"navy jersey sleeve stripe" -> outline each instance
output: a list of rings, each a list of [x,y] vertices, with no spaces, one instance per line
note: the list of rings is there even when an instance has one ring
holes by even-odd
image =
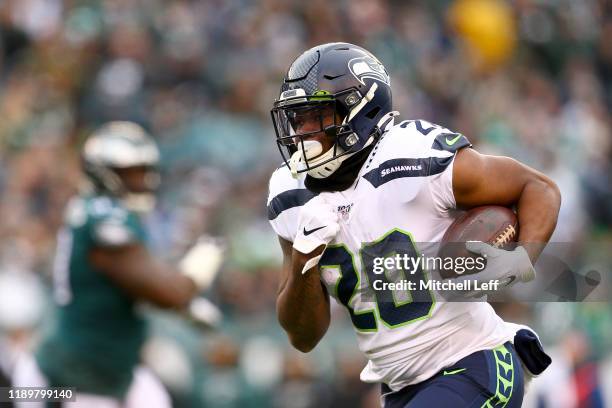
[[[284,211],[294,207],[301,206],[317,195],[309,190],[305,189],[293,189],[284,192],[274,197],[270,202],[268,206],[268,218],[270,221],[276,218]]]
[[[394,159],[388,160],[382,163],[362,176],[371,183],[376,188],[388,182],[399,178],[412,177],[425,177],[434,175],[443,172],[448,166],[452,162],[453,156],[447,157],[408,158],[404,159]]]
[[[467,138],[463,135],[459,133],[442,133],[435,137],[432,147],[433,149],[438,150],[454,153],[461,149],[465,147],[471,147],[472,145]]]

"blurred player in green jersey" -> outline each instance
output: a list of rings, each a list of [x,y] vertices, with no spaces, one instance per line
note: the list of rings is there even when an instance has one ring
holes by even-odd
[[[58,306],[57,326],[44,338],[33,358],[23,358],[17,365],[14,375],[14,386],[67,386],[77,388],[77,406],[94,407],[170,407],[169,398],[160,383],[139,361],[140,351],[146,337],[146,326],[136,307],[140,300],[165,308],[188,310],[193,307],[196,295],[208,286],[219,268],[222,256],[220,247],[210,242],[200,241],[187,253],[177,268],[162,263],[146,249],[146,235],[139,216],[154,208],[154,193],[159,183],[158,164],[159,152],[152,138],[139,126],[130,122],[111,122],[94,133],[85,143],[82,156],[83,169],[90,188],[73,198],[67,206],[64,226],[58,236],[58,245],[54,268],[54,296]]]

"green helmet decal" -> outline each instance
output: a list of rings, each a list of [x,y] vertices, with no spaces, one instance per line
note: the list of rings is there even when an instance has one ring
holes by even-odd
[[[332,100],[331,93],[325,90],[318,90],[313,93],[311,100]]]

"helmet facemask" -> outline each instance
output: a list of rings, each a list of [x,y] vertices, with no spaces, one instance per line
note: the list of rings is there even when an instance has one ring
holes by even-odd
[[[159,159],[159,152],[153,140],[138,125],[128,122],[111,122],[99,130],[90,137],[84,146],[82,159],[84,171],[93,188],[99,192],[103,192],[120,199],[129,209],[143,213],[151,211],[155,204],[155,192],[159,184],[160,177],[157,167]]]
[[[134,211],[142,213],[148,213],[155,207],[156,201],[156,191],[160,183],[161,178],[157,167],[152,165],[148,166],[137,166],[122,168],[114,168],[88,163],[84,163],[84,170],[88,180],[95,191],[109,194],[120,199],[126,207]],[[138,169],[142,167],[144,172],[142,186],[138,188],[133,188],[126,179],[125,172]]]
[[[111,170],[120,177],[124,192],[121,196],[121,199],[126,206],[135,211],[145,213],[150,211],[155,207],[156,201],[156,197],[155,193],[159,186],[160,182],[160,176],[157,167],[153,165],[143,165],[125,168],[117,168]]]
[[[320,92],[308,97],[302,89],[296,89],[283,92],[280,99],[275,102],[271,114],[277,137],[277,145],[285,162],[295,177],[300,173],[306,172],[313,178],[324,178],[328,177],[339,168],[342,162],[358,151],[357,146],[359,138],[348,122],[362,106],[362,102],[367,103],[368,97],[364,98],[358,90],[353,88],[334,94]],[[326,149],[320,141],[321,135],[325,135],[331,143],[331,147]],[[301,129],[304,123],[310,124],[306,130]],[[376,89],[375,83],[372,88]]]
[[[343,162],[373,143],[381,133],[381,123],[392,110],[392,98],[389,77],[383,65],[367,50],[349,43],[327,43],[312,48],[304,52],[291,64],[283,81],[279,98],[275,101],[271,112],[279,149],[284,160],[294,176],[305,172],[313,178],[322,179],[329,177],[339,168]],[[311,108],[334,111],[333,120],[320,122],[318,126],[299,128],[297,121]],[[320,135],[328,135],[326,139]]]

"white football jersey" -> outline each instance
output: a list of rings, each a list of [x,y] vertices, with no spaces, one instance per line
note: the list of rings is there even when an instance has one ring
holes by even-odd
[[[353,185],[342,192],[323,192],[340,214],[340,231],[328,247],[320,261],[321,279],[330,295],[347,307],[358,338],[359,347],[369,360],[360,377],[365,382],[384,382],[393,390],[428,379],[447,366],[476,351],[494,348],[513,338],[515,332],[507,327],[487,302],[446,303],[442,301],[437,293],[425,290],[408,292],[394,291],[393,300],[373,292],[371,283],[376,279],[395,281],[400,278],[418,280],[429,271],[420,270],[413,275],[397,270],[376,275],[372,267],[376,257],[389,257],[398,254],[422,254],[435,257],[436,245],[426,244],[439,242],[446,230],[460,213],[454,209],[456,205],[452,187],[452,173],[455,154],[459,149],[471,145],[463,135],[422,120],[402,122],[389,127],[370,154]],[[295,180],[286,166],[281,166],[271,176],[268,203],[268,216],[274,230],[281,237],[292,242],[297,234],[299,209],[316,194],[304,188],[304,175]]]

